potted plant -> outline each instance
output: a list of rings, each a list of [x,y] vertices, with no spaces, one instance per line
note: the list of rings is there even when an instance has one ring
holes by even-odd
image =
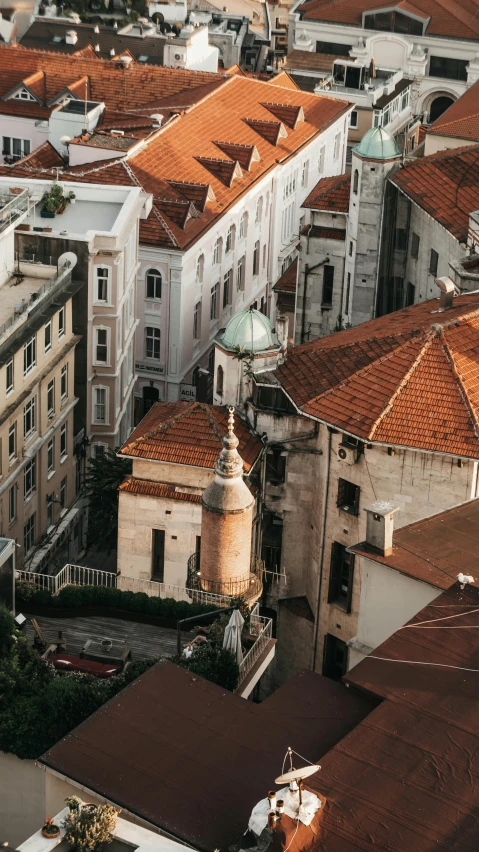
[[[69,809],[69,811],[75,811],[73,812],[79,811],[83,803],[81,799],[77,795],[73,795],[66,798],[65,802]]]
[[[62,824],[65,830],[65,841],[77,852],[98,852],[106,844],[110,843],[113,839],[113,832],[115,828],[119,810],[110,805],[96,805],[86,804],[77,809],[70,809]]]
[[[68,200],[73,204],[75,203],[76,197],[75,193],[72,191],[70,191],[68,195]]]
[[[64,202],[62,186],[54,181],[48,191],[43,197],[43,203],[40,216],[44,218],[54,218],[56,214]]]
[[[53,839],[59,837],[60,833],[60,828],[53,822],[53,818],[49,816],[46,820],[42,828],[41,832],[44,837],[49,839]]]

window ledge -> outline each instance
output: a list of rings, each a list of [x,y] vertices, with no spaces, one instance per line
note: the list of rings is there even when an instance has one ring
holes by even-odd
[[[47,481],[49,481],[55,474],[55,470],[51,470],[53,471],[48,472],[47,477]]]
[[[9,459],[9,471],[18,461],[18,457],[14,457]]]
[[[354,510],[354,508],[350,507],[346,504],[344,505],[339,505],[338,508],[342,511],[354,517],[358,517],[359,513]]]
[[[60,458],[60,464],[62,465],[68,458],[68,453]]]

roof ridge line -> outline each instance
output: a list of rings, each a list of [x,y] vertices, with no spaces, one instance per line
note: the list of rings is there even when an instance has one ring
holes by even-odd
[[[479,438],[479,425],[471,402],[467,391],[463,384],[463,381],[456,365],[454,357],[446,338],[443,327],[440,327],[440,333],[441,341],[445,351],[446,356],[450,363],[452,370],[457,381],[459,392],[467,409],[472,422],[473,430],[476,438]]]
[[[140,436],[130,443],[125,445],[125,449],[138,446],[138,444],[153,437],[159,433],[165,432],[180,419],[183,417],[186,411],[193,410],[200,403],[192,402],[186,404],[183,409],[178,412],[177,414],[165,421],[159,424],[154,428]]]
[[[436,328],[431,328],[426,334],[426,339],[420,349],[420,350],[413,363],[409,368],[393,394],[390,398],[388,403],[378,417],[369,432],[368,437],[372,439],[377,429],[385,417],[392,409],[397,398],[404,389],[417,368],[425,353],[431,346],[437,334]]]
[[[215,423],[211,412],[209,408],[205,408],[203,403],[198,403],[199,407],[206,413],[208,418],[215,433],[222,444],[223,442],[224,435],[221,435],[218,428],[216,423]]]

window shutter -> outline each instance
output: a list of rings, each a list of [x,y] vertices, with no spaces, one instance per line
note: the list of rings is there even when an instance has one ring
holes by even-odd
[[[340,570],[340,553],[341,545],[335,541],[332,546],[330,572],[328,596],[328,603],[335,601],[339,598],[340,594],[341,573]]]
[[[354,513],[357,517],[359,513],[360,487],[356,486],[355,490],[354,499]]]
[[[349,575],[348,582],[348,592],[346,608],[347,613],[351,613],[352,601],[353,584],[354,576],[354,569],[355,555],[350,553]]]

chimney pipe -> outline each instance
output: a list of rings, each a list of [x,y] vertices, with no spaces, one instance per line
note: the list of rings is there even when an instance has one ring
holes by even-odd
[[[365,509],[367,516],[366,539],[366,543],[368,547],[383,556],[390,556],[393,551],[393,536],[394,526],[393,515],[400,508],[391,502],[377,500]]]
[[[455,287],[454,283],[450,277],[444,276],[446,277],[441,277],[435,278],[435,282],[440,291],[440,310],[445,310],[452,307],[455,291]]]

